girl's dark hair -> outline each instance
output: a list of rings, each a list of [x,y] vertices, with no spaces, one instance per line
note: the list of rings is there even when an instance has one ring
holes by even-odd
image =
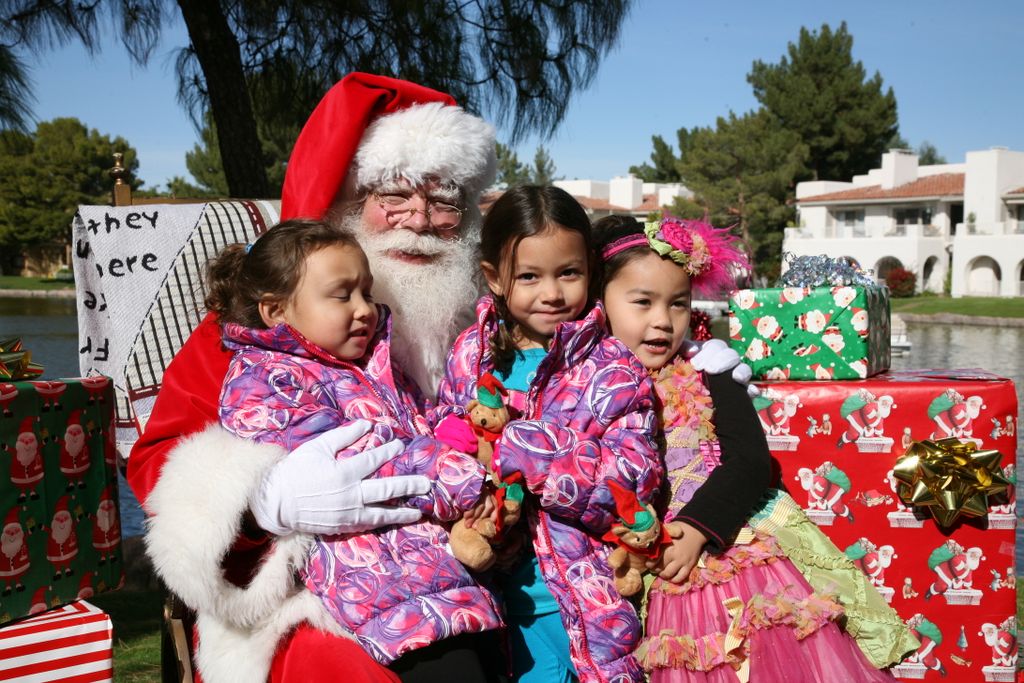
[[[346,230],[322,221],[295,219],[282,222],[273,227],[251,245],[237,244],[228,245],[206,265],[207,292],[204,303],[208,310],[217,314],[221,324],[231,322],[254,328],[266,328],[258,309],[260,301],[270,299],[281,301],[286,300],[294,293],[303,275],[306,257],[325,247],[335,245],[352,247],[362,251],[354,236]]]
[[[518,245],[524,238],[542,234],[556,226],[579,233],[583,238],[588,258],[591,288],[590,293],[593,299],[593,275],[596,264],[590,222],[583,208],[571,194],[555,186],[524,185],[515,187],[505,192],[490,208],[482,224],[480,247],[482,260],[493,265],[507,281],[511,278]],[[501,323],[498,332],[491,341],[496,369],[507,372],[515,358],[516,347],[513,337],[514,322],[510,316],[505,299],[506,292],[494,298]]]
[[[593,224],[595,247],[600,265],[595,276],[596,291],[603,293],[604,288],[624,266],[635,260],[653,252],[646,242],[640,245],[623,250],[606,260],[601,257],[601,253],[613,242],[628,236],[644,234],[644,225],[631,216],[617,215],[611,215],[600,219]]]

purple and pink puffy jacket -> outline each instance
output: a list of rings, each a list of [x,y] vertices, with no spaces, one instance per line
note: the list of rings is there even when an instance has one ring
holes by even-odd
[[[606,333],[603,309],[597,304],[583,320],[560,324],[528,394],[523,418],[505,425],[495,457],[503,480],[518,471],[532,495],[527,497],[526,509],[534,547],[546,585],[557,600],[569,637],[571,658],[581,681],[644,681],[644,673],[632,653],[640,642],[641,626],[634,608],[616,592],[607,559],[612,548],[599,539],[618,519],[609,479],[634,492],[645,502],[654,500],[664,474],[654,437],[656,433],[653,386],[643,366],[626,347]],[[477,323],[459,335],[452,350],[438,397],[438,419],[460,410],[475,396],[478,377],[494,368],[489,342],[499,323],[492,299],[486,295],[477,305]]]
[[[485,631],[503,626],[494,597],[447,551],[448,533],[437,521],[454,521],[478,502],[485,471],[476,459],[436,442],[422,413],[424,403],[413,383],[392,367],[390,356],[390,319],[386,308],[382,307],[371,356],[359,365],[334,358],[285,324],[269,329],[254,329],[232,324],[224,325],[224,344],[235,350],[222,390],[220,414],[222,426],[239,436],[282,446],[289,450],[325,431],[357,419],[366,419],[375,424],[371,432],[336,457],[344,458],[397,437],[407,445],[404,452],[378,470],[376,477],[422,473],[434,482],[428,494],[408,500],[425,514],[419,523],[383,528],[367,533],[316,537],[301,575],[307,587],[319,596],[333,617],[356,636],[367,652],[385,665],[409,651],[458,634]]]

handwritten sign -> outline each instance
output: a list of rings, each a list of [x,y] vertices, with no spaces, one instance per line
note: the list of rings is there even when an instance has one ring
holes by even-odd
[[[113,377],[117,398],[116,434],[118,450],[125,457],[147,421],[163,378],[163,371],[203,316],[203,271],[205,264],[227,244],[252,241],[278,220],[279,203],[275,201],[228,201],[203,204],[149,205],[141,207],[80,206],[73,224],[74,256],[78,301],[80,371],[85,375],[100,373]]]
[[[119,409],[126,387],[124,369],[132,348],[167,273],[198,223],[204,204],[130,207],[80,206],[73,223],[74,266],[78,296],[79,356],[81,375],[104,374],[112,377],[119,394]]]

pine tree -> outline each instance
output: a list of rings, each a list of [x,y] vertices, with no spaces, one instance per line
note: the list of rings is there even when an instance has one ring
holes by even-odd
[[[497,167],[496,183],[506,188],[529,183],[532,177],[530,169],[518,159],[517,155],[512,148],[501,143],[496,143]]]
[[[757,274],[771,280],[778,274],[783,228],[794,216],[794,210],[786,201],[793,191],[795,180],[804,172],[808,151],[796,133],[785,129],[766,111],[762,109],[739,117],[731,112],[727,118],[719,117],[715,127],[696,128],[689,132],[688,149],[679,166],[682,180],[696,195],[698,204],[707,212],[712,223],[720,227],[734,226],[743,239],[754,263]],[[694,213],[693,202],[681,202],[676,208],[682,215]]]
[[[680,158],[686,149],[689,132],[686,128],[681,128],[677,133],[679,139],[680,157],[676,156],[671,145],[658,135],[652,136],[653,151],[650,156],[652,164],[645,163],[638,166],[631,166],[628,171],[645,182],[669,183],[680,182],[681,178],[679,168]]]
[[[123,151],[128,184],[137,189],[142,183],[135,177],[138,167],[136,151],[120,136],[114,138],[87,127],[75,118],[59,118],[48,122],[40,122],[32,135],[10,130],[0,132],[0,268],[6,273],[23,247],[49,242],[70,243],[70,225],[78,204],[110,203],[111,180],[109,175],[114,151]]]
[[[538,185],[550,185],[555,179],[556,169],[555,165],[548,152],[544,146],[539,146],[536,151],[532,171],[532,183]]]
[[[853,37],[848,33],[845,22],[834,32],[826,23],[816,33],[802,27],[797,44],[789,43],[788,52],[776,65],[756,61],[747,77],[757,99],[783,127],[798,134],[809,150],[808,167],[812,179],[847,180],[874,167],[897,131],[897,103],[891,87],[883,91],[882,77],[877,72],[868,79],[863,64],[852,57]]]

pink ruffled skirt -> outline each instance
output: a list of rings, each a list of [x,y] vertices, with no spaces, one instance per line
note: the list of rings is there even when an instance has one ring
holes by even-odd
[[[754,682],[829,683],[837,681],[892,682],[891,673],[872,667],[856,643],[835,623],[843,616],[843,609],[830,595],[816,595],[795,565],[784,556],[774,539],[759,537],[750,545],[734,546],[722,555],[705,555],[705,567],[696,567],[685,584],[675,585],[656,578],[649,593],[646,636],[636,655],[650,674],[651,683],[681,682],[734,683],[740,679]]]

